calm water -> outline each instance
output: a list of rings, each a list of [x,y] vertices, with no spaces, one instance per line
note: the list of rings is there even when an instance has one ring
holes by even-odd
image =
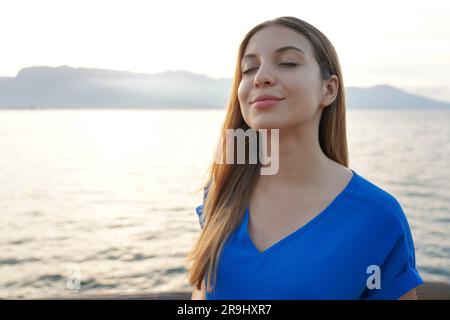
[[[98,293],[133,293],[188,289],[185,256],[200,231],[194,208],[201,202],[202,194],[197,191],[203,179],[214,148],[224,114],[222,110],[207,110],[168,111],[156,110],[72,111],[37,110],[17,111],[0,111],[0,297],[31,297],[78,295]],[[350,167],[396,197],[401,204],[409,220],[415,242],[417,266],[425,281],[450,281],[450,112],[444,111],[349,111],[347,116],[350,159]],[[81,279],[80,290],[70,290],[75,287],[69,280],[75,275]]]

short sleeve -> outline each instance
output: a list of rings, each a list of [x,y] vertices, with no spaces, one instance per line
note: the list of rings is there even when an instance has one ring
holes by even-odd
[[[203,228],[205,219],[203,214],[204,206],[205,201],[207,197],[210,184],[209,182],[208,185],[204,188],[203,199],[203,203],[195,208],[198,216],[200,226]]]
[[[388,226],[394,232],[399,235],[389,248],[385,257],[383,263],[380,267],[380,287],[371,289],[366,288],[360,299],[386,300],[397,299],[424,282],[416,269],[414,244],[409,225],[405,215],[399,203],[395,199],[395,203],[393,207],[394,217],[392,224]]]

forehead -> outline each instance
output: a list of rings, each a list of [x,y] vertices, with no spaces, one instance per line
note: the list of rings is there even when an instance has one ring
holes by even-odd
[[[303,51],[305,56],[311,55],[311,47],[307,38],[298,32],[287,27],[281,26],[268,26],[256,32],[250,39],[244,52],[243,58],[244,57],[249,54],[256,54],[257,56],[275,53],[276,50],[282,47],[291,46],[297,47]],[[297,52],[297,54],[302,54],[294,50],[288,50],[284,52]]]

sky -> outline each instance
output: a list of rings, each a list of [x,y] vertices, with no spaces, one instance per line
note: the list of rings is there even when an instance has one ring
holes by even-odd
[[[217,78],[232,78],[239,44],[245,33],[258,23],[281,16],[295,16],[313,25],[320,30],[330,39],[337,51],[342,69],[344,86],[367,87],[382,84],[392,85],[427,97],[450,102],[450,0],[408,1],[399,0],[357,1],[265,0],[225,1],[202,0],[178,1],[170,0],[158,1],[120,0],[0,0],[0,76],[14,77],[22,68],[34,66],[62,66],[108,69],[145,73],[184,70]]]

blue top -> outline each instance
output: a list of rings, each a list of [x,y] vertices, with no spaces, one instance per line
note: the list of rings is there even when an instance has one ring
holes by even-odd
[[[415,266],[415,249],[408,222],[399,203],[394,197],[351,170],[354,174],[344,190],[319,214],[303,226],[261,252],[256,247],[248,234],[249,208],[245,209],[244,218],[225,243],[219,261],[216,285],[213,292],[206,292],[206,299],[364,299],[397,299],[423,282]],[[204,221],[202,204],[196,208],[202,229]],[[208,192],[206,187],[204,195],[205,200]]]

